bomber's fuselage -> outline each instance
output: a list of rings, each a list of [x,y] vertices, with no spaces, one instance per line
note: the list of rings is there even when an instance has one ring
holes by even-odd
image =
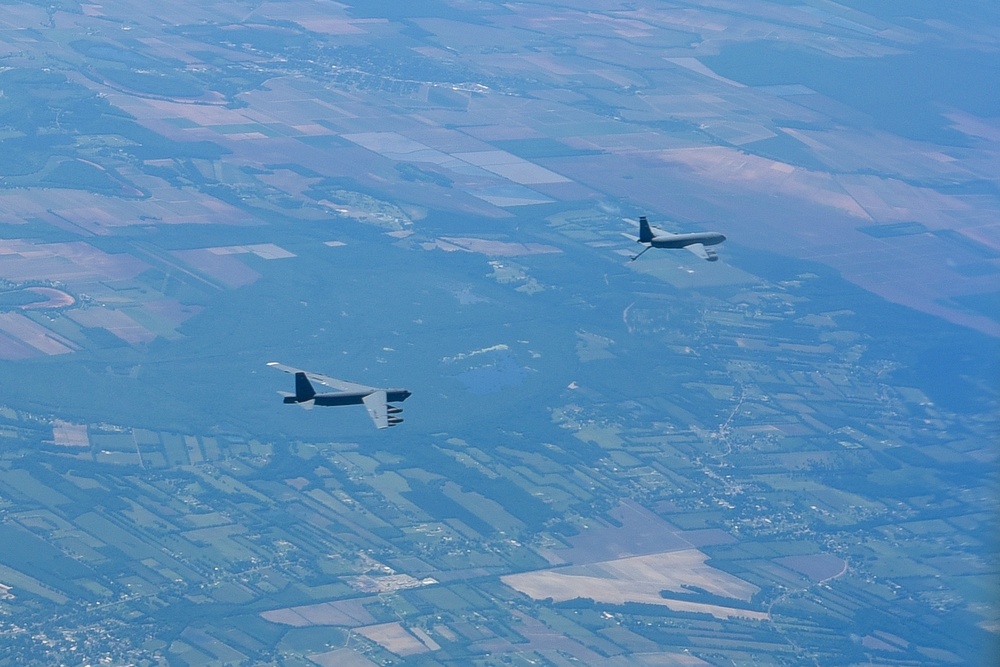
[[[288,396],[284,397],[284,403],[298,403],[312,400],[316,406],[331,406],[362,405],[365,397],[373,392],[336,392],[334,393],[318,393],[312,396]],[[389,403],[405,401],[412,394],[407,389],[386,389],[386,402]]]

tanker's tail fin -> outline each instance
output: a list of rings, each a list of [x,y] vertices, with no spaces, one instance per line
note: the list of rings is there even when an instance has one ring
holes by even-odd
[[[641,243],[650,243],[654,237],[646,216],[640,216],[639,223],[640,232],[638,241]]]

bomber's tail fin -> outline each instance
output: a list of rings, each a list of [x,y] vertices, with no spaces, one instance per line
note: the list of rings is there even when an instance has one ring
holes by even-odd
[[[646,216],[640,216],[639,221],[640,232],[638,241],[641,243],[650,243],[654,237]]]
[[[303,372],[295,372],[295,399],[299,402],[311,401],[315,397],[316,392],[309,380]]]

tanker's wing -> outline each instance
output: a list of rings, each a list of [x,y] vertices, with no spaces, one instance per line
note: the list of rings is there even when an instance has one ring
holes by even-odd
[[[701,243],[694,243],[684,246],[684,248],[701,258],[707,261],[717,261],[718,257],[714,250],[708,249]]]
[[[303,373],[310,381],[325,385],[338,391],[345,392],[359,393],[376,391],[373,387],[362,385],[341,380],[324,375],[291,367],[277,362],[269,362],[267,365],[290,374]]]
[[[366,409],[377,429],[384,429],[391,425],[389,420],[387,400],[387,394],[385,390],[376,390],[366,396],[362,399]]]

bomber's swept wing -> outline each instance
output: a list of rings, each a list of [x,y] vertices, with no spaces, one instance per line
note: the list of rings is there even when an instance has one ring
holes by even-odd
[[[377,390],[362,399],[366,409],[370,417],[378,429],[383,429],[389,427],[389,421],[387,407],[387,392],[383,390]]]
[[[311,382],[315,382],[330,387],[339,391],[350,392],[358,392],[373,391],[375,388],[345,381],[309,371],[305,371],[276,362],[269,362],[267,365],[290,374],[303,373]]]
[[[694,243],[684,246],[684,248],[702,259],[709,261],[713,261],[717,259],[716,253],[712,250],[707,249],[702,243]]]

